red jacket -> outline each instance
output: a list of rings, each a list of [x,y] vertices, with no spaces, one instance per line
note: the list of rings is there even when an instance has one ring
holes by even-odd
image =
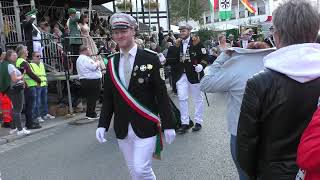
[[[312,119],[310,123],[303,133],[298,149],[297,156],[297,163],[301,169],[305,170],[306,172],[305,180],[320,180],[320,108],[318,108],[314,114]]]

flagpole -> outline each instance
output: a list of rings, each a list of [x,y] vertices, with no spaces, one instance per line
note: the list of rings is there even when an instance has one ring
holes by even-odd
[[[240,0],[238,0],[238,5],[237,3],[238,8],[237,6],[238,10],[238,14],[237,16],[238,22],[238,24],[239,36],[241,32],[240,23]]]
[[[188,22],[190,10],[190,0],[188,2],[188,6],[187,17],[186,22]]]
[[[212,8],[211,6],[211,17],[212,29],[214,26],[214,18],[215,8],[215,4],[214,0],[212,5],[212,1],[210,0]]]

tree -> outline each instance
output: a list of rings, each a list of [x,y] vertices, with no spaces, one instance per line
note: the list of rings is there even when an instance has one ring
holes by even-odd
[[[182,21],[187,19],[188,11],[188,5],[189,0],[168,0],[169,2],[169,8],[171,17],[170,17],[172,21],[177,22]],[[200,3],[201,0],[190,0],[190,7],[189,18],[194,20],[197,21],[202,21],[202,14],[204,10]]]
[[[198,35],[200,39],[206,47],[210,44],[210,39],[217,37],[218,33],[211,30],[205,29],[200,29],[196,34]]]

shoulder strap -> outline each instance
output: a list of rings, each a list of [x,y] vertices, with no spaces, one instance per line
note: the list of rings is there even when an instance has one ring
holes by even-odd
[[[154,123],[158,124],[160,123],[160,119],[156,114],[152,113],[149,109],[145,107],[134,98],[127,90],[123,85],[118,77],[117,77],[115,69],[114,61],[113,57],[110,61],[109,66],[109,71],[111,79],[116,88],[119,92],[121,96],[130,107],[138,113],[138,114],[147,119],[154,122]]]

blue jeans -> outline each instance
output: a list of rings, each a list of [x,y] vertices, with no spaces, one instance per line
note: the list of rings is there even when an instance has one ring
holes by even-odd
[[[236,152],[237,140],[237,136],[231,135],[230,146],[232,158],[236,166],[238,172],[239,178],[239,180],[249,180],[248,176],[245,173],[240,167],[238,161],[237,162]]]
[[[48,113],[48,104],[47,97],[48,91],[47,86],[42,86],[44,87],[37,87],[37,95],[36,106],[36,110],[35,115],[36,113],[37,117],[42,117],[47,115]]]
[[[24,92],[25,94],[25,104],[26,122],[26,126],[29,127],[33,124],[37,124],[39,123],[37,119],[36,110],[36,98],[37,96],[36,87],[28,87],[30,88],[25,88]]]

